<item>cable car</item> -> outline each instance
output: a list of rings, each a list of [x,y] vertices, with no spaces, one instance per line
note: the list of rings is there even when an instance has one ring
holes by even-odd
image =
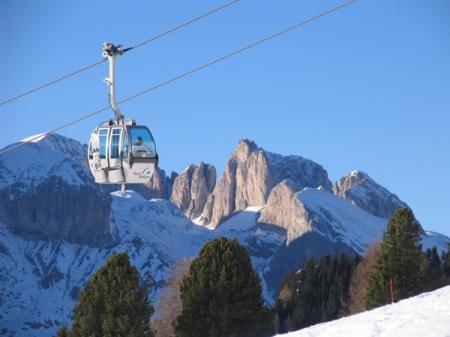
[[[154,140],[150,130],[145,126],[139,125],[133,120],[129,120],[122,125],[115,124],[111,121],[105,122],[97,126],[91,135],[88,150],[88,160],[90,169],[96,183],[105,184],[144,183],[148,182],[158,164],[158,157]]]
[[[90,170],[96,183],[103,184],[121,184],[124,192],[126,183],[147,183],[158,165],[159,159],[156,150],[155,142],[151,132],[146,126],[136,124],[135,120],[130,119],[126,120],[121,113],[115,98],[115,57],[123,53],[121,46],[114,46],[113,44],[105,42],[103,45],[103,57],[108,58],[109,64],[109,77],[105,81],[109,87],[109,99],[111,108],[115,114],[116,120],[109,120],[97,126],[91,135],[88,148],[88,161]]]

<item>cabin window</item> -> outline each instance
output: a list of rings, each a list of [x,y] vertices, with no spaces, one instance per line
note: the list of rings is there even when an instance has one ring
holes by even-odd
[[[112,130],[111,141],[111,158],[119,158],[120,151],[120,143],[121,133],[122,129],[119,129],[117,128]]]
[[[100,129],[99,132],[100,157],[101,159],[105,159],[106,157],[106,149],[107,145],[108,133],[109,129]]]
[[[135,157],[156,158],[156,151],[154,139],[149,131],[146,127],[133,127],[130,128],[132,155]]]
[[[128,158],[128,137],[126,132],[124,130],[123,139],[123,146],[122,157],[124,158]]]
[[[92,145],[92,141],[90,140],[88,148],[89,159],[93,159],[93,152]]]

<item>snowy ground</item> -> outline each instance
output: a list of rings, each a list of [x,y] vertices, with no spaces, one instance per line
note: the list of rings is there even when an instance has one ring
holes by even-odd
[[[426,337],[450,337],[450,285],[432,292],[422,294],[399,302],[366,312],[330,322],[320,324],[298,331],[289,333],[281,336],[290,337]]]

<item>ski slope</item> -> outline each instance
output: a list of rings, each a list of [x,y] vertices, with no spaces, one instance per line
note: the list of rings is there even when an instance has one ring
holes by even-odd
[[[431,292],[422,294],[402,301],[366,312],[325,323],[320,324],[304,329],[286,334],[281,336],[288,337],[425,337],[450,337],[450,285]]]

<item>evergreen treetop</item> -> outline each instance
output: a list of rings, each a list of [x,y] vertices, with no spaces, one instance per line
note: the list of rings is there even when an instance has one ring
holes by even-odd
[[[270,314],[264,303],[259,279],[252,267],[249,254],[235,239],[231,240],[224,237],[207,242],[201,250],[198,257],[192,262],[188,276],[183,281],[181,286],[182,312],[173,323],[177,337],[231,337],[260,336],[268,331],[270,323]]]
[[[72,337],[134,337],[153,336],[149,322],[153,309],[148,302],[147,289],[142,285],[137,269],[131,265],[127,253],[116,253],[109,257],[105,265],[97,271],[81,292],[79,304],[74,307],[74,320],[70,335]]]
[[[407,208],[396,210],[388,224],[381,243],[381,250],[376,264],[374,273],[369,280],[365,302],[366,308],[371,308],[390,303],[390,287],[389,283],[392,278],[394,299],[395,301],[412,296],[420,292],[421,288],[421,280],[420,265],[422,253],[420,241],[420,228],[411,210]]]

